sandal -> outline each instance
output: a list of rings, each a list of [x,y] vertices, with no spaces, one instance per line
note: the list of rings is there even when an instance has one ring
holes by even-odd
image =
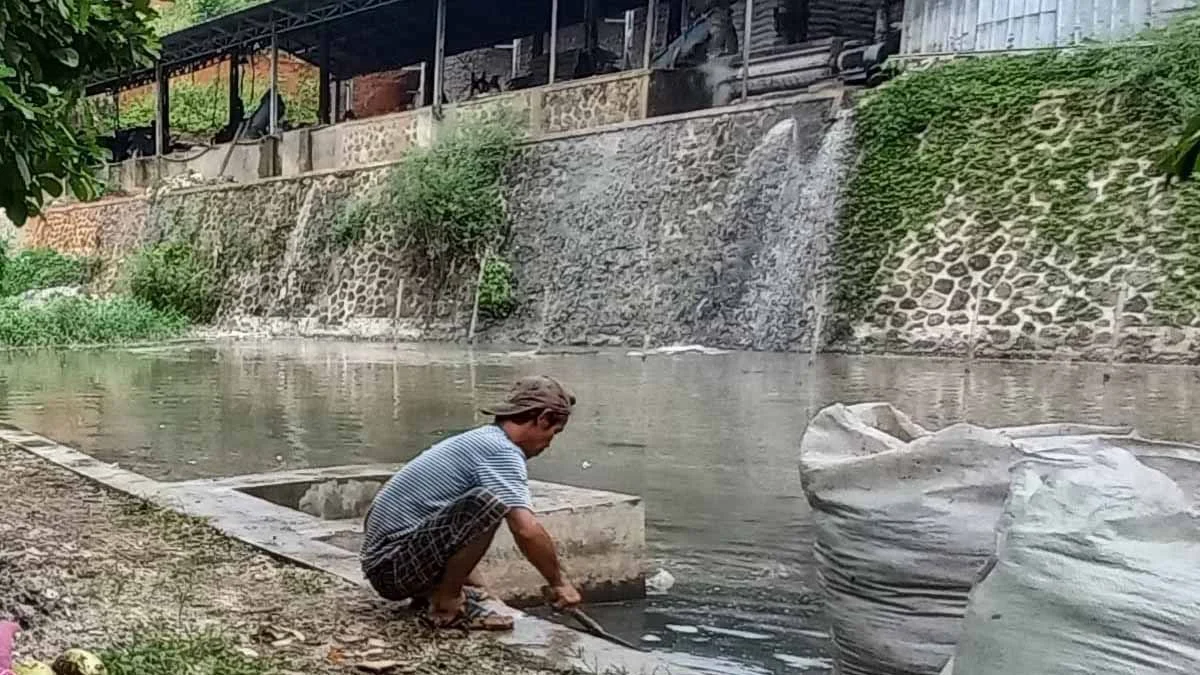
[[[429,628],[437,630],[451,629],[493,631],[505,631],[512,630],[513,626],[512,618],[490,610],[478,602],[468,598],[456,616],[448,620],[435,619],[428,611],[422,613],[421,620]]]

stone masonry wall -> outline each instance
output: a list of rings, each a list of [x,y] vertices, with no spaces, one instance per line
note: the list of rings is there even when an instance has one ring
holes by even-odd
[[[1142,131],[1133,124],[1123,130],[1126,139],[1116,145],[1097,145],[1091,136],[1115,107],[1103,100],[1079,101],[1080,93],[1051,91],[1041,98],[1011,135],[1004,157],[1008,168],[984,196],[956,181],[947,182],[944,201],[927,228],[913,229],[895,248],[876,274],[878,295],[868,316],[834,347],[854,351],[995,357],[1110,359],[1178,363],[1200,363],[1200,313],[1177,309],[1194,305],[1200,291],[1187,281],[1195,266],[1194,231],[1179,226],[1200,208],[1200,194],[1190,189],[1165,189],[1165,178],[1154,166],[1155,148],[1138,136]],[[1078,196],[1083,216],[1073,235],[1057,242],[1043,232],[1069,221],[1052,207]],[[1039,176],[1048,160],[1080,154],[1074,165],[1050,181]],[[957,153],[962,163],[981,150],[966,144]],[[1104,148],[1104,155],[1089,156],[1077,148]],[[1081,191],[1067,184],[1083,183]]]
[[[825,95],[621,126],[599,133],[528,143],[508,179],[512,236],[507,254],[516,275],[518,311],[502,322],[482,324],[482,339],[544,343],[654,345],[693,341],[727,347],[796,349],[808,346],[820,307],[826,253],[846,124],[831,117],[835,99]],[[213,257],[225,280],[218,320],[223,327],[429,339],[461,338],[466,334],[477,272],[472,264],[440,278],[426,278],[423,265],[385,239],[366,239],[346,248],[336,243],[332,227],[351,200],[367,193],[392,170],[387,166],[252,183],[202,187],[54,212],[48,219],[61,234],[30,230],[26,241],[67,245],[80,238],[79,254],[100,254],[112,270],[141,246],[172,237],[190,238]]]

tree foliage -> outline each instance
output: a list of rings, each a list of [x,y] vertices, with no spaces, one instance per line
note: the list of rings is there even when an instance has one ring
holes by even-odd
[[[148,22],[155,16],[147,0],[0,0],[0,206],[18,226],[41,211],[45,194],[60,196],[66,184],[79,199],[91,199],[98,191],[98,181],[90,169],[101,155],[88,124],[75,124],[88,73],[151,65],[158,47]]]

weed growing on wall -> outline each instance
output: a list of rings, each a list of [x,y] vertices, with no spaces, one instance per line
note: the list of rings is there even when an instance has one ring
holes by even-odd
[[[206,323],[213,319],[219,304],[218,286],[215,281],[213,273],[190,244],[183,242],[165,242],[142,250],[131,261],[129,271],[129,288],[133,297],[160,311],[177,314],[197,323]]]
[[[50,300],[43,304],[22,303],[13,298],[0,299],[0,345],[15,347],[51,346],[78,344],[95,344],[162,339],[177,336],[187,329],[188,321],[178,314],[161,311],[140,300],[122,297],[105,299],[71,297]]]
[[[0,253],[0,297],[14,296],[30,290],[81,284],[85,283],[90,279],[93,266],[92,261],[82,258],[68,256],[47,248],[24,249],[10,258]]]
[[[1200,195],[1200,186],[1187,182],[1164,193],[1156,168],[1190,115],[1200,109],[1200,20],[1191,16],[1167,28],[1143,33],[1136,43],[1023,56],[964,59],[906,74],[866,97],[858,109],[856,126],[857,166],[848,188],[836,254],[841,278],[836,301],[843,316],[856,320],[870,311],[882,280],[894,272],[892,254],[910,237],[929,242],[936,229],[946,232],[968,226],[982,238],[1002,229],[1033,242],[1029,255],[1040,255],[1056,245],[1082,260],[1084,276],[1119,259],[1132,262],[1142,252],[1155,262],[1168,257],[1166,276],[1154,304],[1163,317],[1186,324],[1200,315]],[[946,216],[950,202],[970,217],[966,223]]]
[[[511,265],[507,262],[498,258],[490,258],[485,262],[479,292],[479,309],[484,315],[497,319],[506,317],[515,307],[514,285],[515,280]]]

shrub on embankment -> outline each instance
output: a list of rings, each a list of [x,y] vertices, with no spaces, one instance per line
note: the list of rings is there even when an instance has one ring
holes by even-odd
[[[914,285],[925,270],[904,265],[901,249],[930,261],[933,275],[945,266],[947,241],[966,242],[963,261],[976,252],[986,256],[964,276],[982,275],[1001,246],[1019,261],[1058,257],[1041,278],[1080,296],[1079,313],[1095,313],[1098,295],[1088,286],[1115,267],[1161,271],[1158,278],[1130,289],[1151,299],[1148,318],[1173,325],[1188,325],[1200,319],[1200,186],[1189,182],[1167,188],[1158,167],[1160,158],[1200,106],[1200,20],[1192,16],[1124,43],[1018,56],[961,59],[904,74],[864,98],[856,111],[856,169],[847,189],[836,254],[840,280],[836,301],[840,314],[854,322],[874,314],[894,327],[917,324],[912,315],[889,315],[900,298],[912,308],[924,291]],[[1062,305],[1053,319],[1071,322],[1071,308]],[[1066,270],[1071,279],[1058,284],[1051,275]]]
[[[207,323],[213,319],[219,303],[219,299],[213,273],[202,261],[194,248],[190,245],[182,242],[172,241],[149,247],[138,253],[130,263],[129,284],[132,296],[159,311],[180,315],[195,323]]]
[[[66,297],[49,300],[42,304],[23,303],[13,298],[0,299],[0,346],[25,347],[115,343],[139,340],[154,340],[178,336],[188,328],[188,321],[180,315],[160,311],[139,300],[125,297],[105,298]]]
[[[26,292],[65,286],[83,285],[89,281],[94,267],[90,259],[68,256],[49,249],[28,249],[9,256],[0,251],[0,346],[25,347],[110,343],[168,338],[179,335],[188,328],[190,315],[174,307],[150,303],[144,299],[125,297],[100,298],[81,296],[55,297],[39,300],[23,301],[17,297]],[[164,292],[167,299],[176,297]]]
[[[36,248],[21,251],[10,257],[0,248],[0,297],[7,297],[19,295],[27,291],[62,286],[82,285],[90,279],[93,264],[89,259],[64,255],[54,250],[45,248]]]

